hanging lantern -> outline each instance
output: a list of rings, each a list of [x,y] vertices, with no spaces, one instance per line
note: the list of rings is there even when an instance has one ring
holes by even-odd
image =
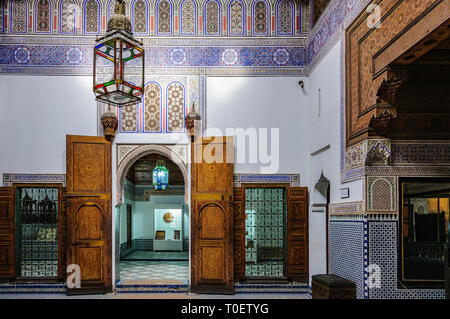
[[[168,180],[169,172],[165,165],[164,161],[161,159],[157,161],[156,166],[153,170],[153,185],[155,188],[155,190],[165,190],[168,186]]]
[[[195,138],[200,136],[201,134],[201,118],[200,114],[196,111],[194,102],[189,113],[186,115],[185,120],[185,126],[187,129],[188,134],[190,135],[191,141],[192,142],[194,142]]]
[[[116,0],[115,13],[108,21],[108,28],[105,36],[97,40],[97,43],[94,49],[94,78],[93,89],[97,100],[113,105],[119,106],[123,106],[140,102],[143,94],[144,78],[144,51],[142,43],[134,39],[131,30],[131,24],[125,15],[125,5],[124,0]]]

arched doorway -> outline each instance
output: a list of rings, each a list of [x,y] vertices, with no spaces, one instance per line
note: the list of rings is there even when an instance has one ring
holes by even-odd
[[[116,225],[116,264],[119,282],[123,284],[135,282],[145,282],[151,284],[186,284],[189,279],[189,245],[190,231],[188,197],[188,178],[186,166],[180,158],[167,147],[155,145],[147,145],[139,147],[124,158],[119,164],[117,175],[117,195],[118,207],[117,216],[119,221]],[[155,190],[152,184],[152,172],[158,160],[163,160],[169,172],[169,187],[165,190]]]

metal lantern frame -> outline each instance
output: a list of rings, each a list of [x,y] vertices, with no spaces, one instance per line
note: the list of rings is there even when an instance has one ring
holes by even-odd
[[[120,26],[117,27],[113,26],[104,37],[98,39],[94,51],[94,60],[93,89],[96,96],[96,100],[118,106],[124,106],[140,102],[144,91],[144,73],[145,55],[143,43],[134,39],[132,33]],[[129,65],[132,61],[139,61],[135,59],[141,59],[142,67]],[[135,74],[128,72],[129,68],[135,71],[140,69],[140,73]],[[140,83],[133,83],[132,77],[140,79]],[[102,75],[107,77],[101,80]]]

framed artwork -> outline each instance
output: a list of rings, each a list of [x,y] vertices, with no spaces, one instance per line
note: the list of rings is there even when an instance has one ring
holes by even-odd
[[[159,230],[157,231],[156,232],[155,239],[158,240],[165,240],[165,231]]]

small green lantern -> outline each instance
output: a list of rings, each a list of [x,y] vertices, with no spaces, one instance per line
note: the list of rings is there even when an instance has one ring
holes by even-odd
[[[169,172],[167,168],[166,169],[164,160],[160,159],[161,160],[157,160],[156,166],[153,170],[153,185],[155,188],[155,190],[165,190],[168,186],[168,180]]]

